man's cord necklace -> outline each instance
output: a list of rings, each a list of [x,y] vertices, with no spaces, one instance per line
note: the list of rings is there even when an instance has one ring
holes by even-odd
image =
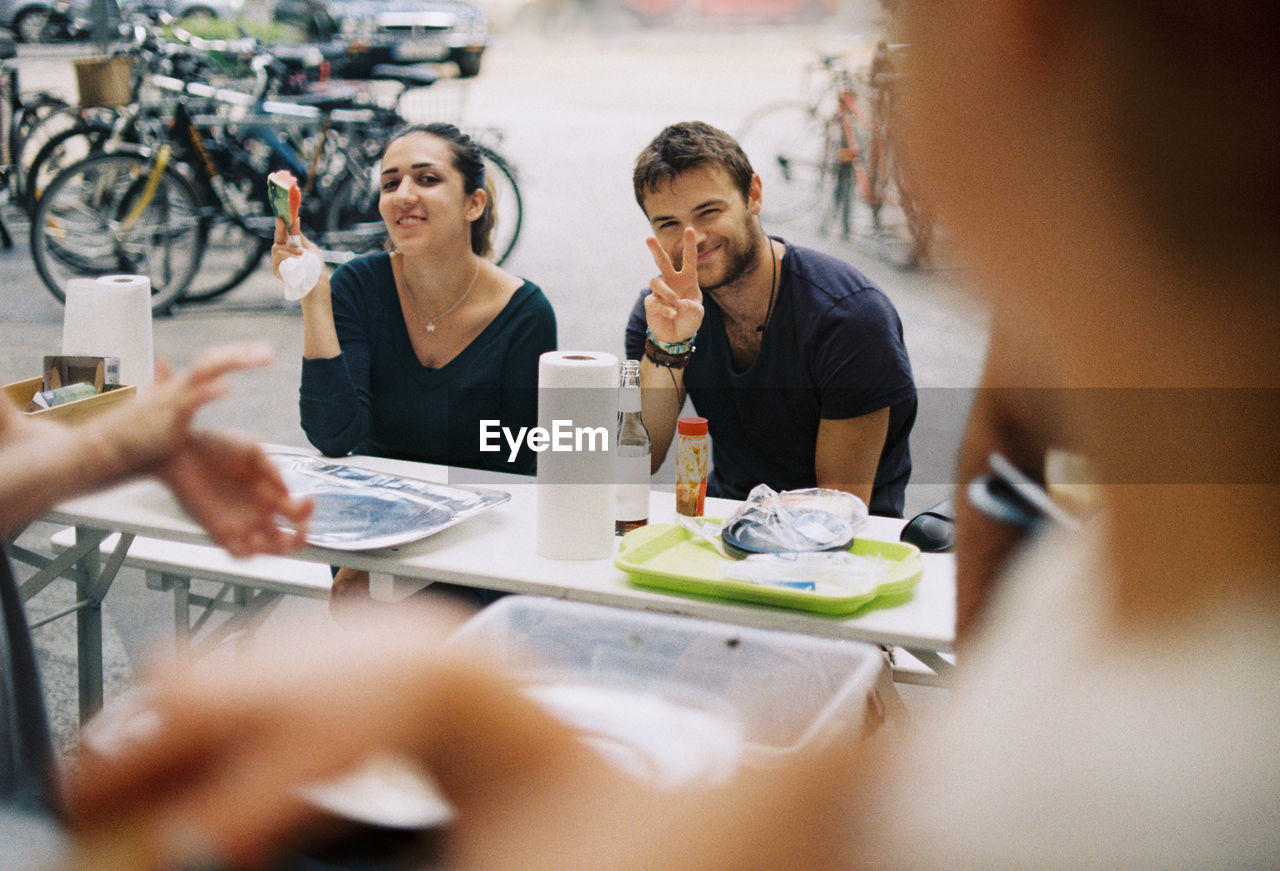
[[[770,251],[772,271],[769,302],[763,323],[756,327],[756,332],[763,334],[765,331],[770,320],[774,306],[777,287],[777,257],[774,252],[772,240],[766,236]]]

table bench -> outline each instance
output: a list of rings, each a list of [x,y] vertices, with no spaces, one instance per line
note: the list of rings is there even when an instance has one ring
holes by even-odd
[[[332,581],[329,568],[322,564],[272,556],[260,556],[236,560],[221,548],[136,536],[129,547],[121,565],[142,570],[148,589],[172,593],[175,645],[179,650],[192,651],[193,641],[215,613],[224,612],[230,616],[211,630],[198,643],[199,649],[213,646],[237,631],[253,631],[286,595],[328,599]],[[75,546],[76,529],[69,527],[54,533],[49,540],[55,553],[63,553]],[[114,554],[120,535],[113,532],[98,544],[99,551],[105,558]],[[219,591],[208,595],[192,591],[193,580],[219,585]],[[192,608],[200,609],[193,623]]]

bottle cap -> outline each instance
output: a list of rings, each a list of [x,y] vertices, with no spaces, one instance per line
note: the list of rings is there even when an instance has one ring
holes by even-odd
[[[682,435],[700,436],[708,434],[708,422],[706,418],[702,417],[685,417],[679,419],[677,429],[678,433]]]

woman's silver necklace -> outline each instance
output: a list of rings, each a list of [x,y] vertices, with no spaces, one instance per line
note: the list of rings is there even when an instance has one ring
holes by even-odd
[[[475,268],[472,279],[466,288],[456,301],[450,307],[436,315],[426,318],[425,331],[429,333],[436,331],[435,321],[446,316],[459,307],[467,296],[477,280],[480,261],[478,257],[475,260]],[[420,316],[422,314],[415,300],[413,303]],[[409,294],[411,300],[414,298]]]

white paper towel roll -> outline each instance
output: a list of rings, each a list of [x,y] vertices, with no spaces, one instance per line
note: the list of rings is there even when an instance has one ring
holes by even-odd
[[[141,388],[150,386],[154,379],[154,365],[150,282],[146,276],[128,275],[109,275],[96,278],[71,279],[67,284],[63,328],[62,355],[119,356],[121,383]]]
[[[613,449],[617,412],[618,363],[616,356],[601,352],[560,351],[541,354],[539,363],[538,426],[554,437],[559,434],[560,447],[571,444],[570,450],[557,450],[556,442],[538,454],[537,482],[538,488],[537,549],[541,556],[554,559],[600,559],[612,556],[614,547],[614,519],[613,496],[614,464]],[[601,451],[601,429],[605,435]]]

